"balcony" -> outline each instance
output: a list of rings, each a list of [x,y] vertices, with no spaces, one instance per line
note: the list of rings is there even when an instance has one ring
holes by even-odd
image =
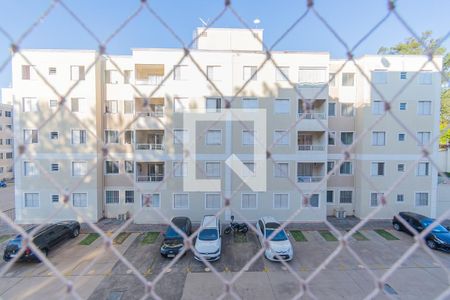
[[[318,99],[314,101],[306,99],[307,100],[298,99],[298,117],[300,120],[297,124],[297,129],[307,131],[324,131],[322,124],[327,125],[327,117],[326,113],[327,103],[325,99]]]
[[[135,149],[138,150],[148,151],[157,150],[163,150],[165,149],[164,144],[164,131],[162,130],[136,130],[136,140]]]
[[[165,107],[164,102],[164,98],[149,98],[151,99],[136,98],[135,101],[135,105],[136,115],[140,117],[155,117],[160,118],[164,117],[164,113]]]
[[[325,163],[323,162],[303,163],[303,162],[297,164],[297,182],[300,183],[312,183],[319,182],[324,178],[325,174]]]
[[[136,165],[136,182],[160,182],[164,180],[164,163],[162,162],[137,162]]]
[[[164,64],[135,64],[135,84],[140,85],[160,85],[164,77]]]
[[[325,151],[325,147],[326,143],[325,138],[325,132],[303,131],[298,131],[297,138],[298,151],[319,152]]]

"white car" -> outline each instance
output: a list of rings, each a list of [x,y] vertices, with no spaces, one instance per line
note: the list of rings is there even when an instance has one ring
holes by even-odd
[[[209,261],[215,261],[220,259],[221,253],[221,227],[220,220],[216,216],[212,215],[206,215],[203,219],[199,233],[196,238],[195,247],[196,252],[194,256],[195,259],[200,260],[200,256]]]
[[[288,261],[292,260],[293,256],[293,248],[288,236],[284,229],[281,229],[269,242],[269,248],[265,250],[265,256],[268,260],[275,261],[279,261],[281,260]],[[257,221],[256,227],[267,240],[276,229],[280,227],[280,224],[272,217],[264,217]],[[264,239],[258,235],[258,239],[264,248]]]

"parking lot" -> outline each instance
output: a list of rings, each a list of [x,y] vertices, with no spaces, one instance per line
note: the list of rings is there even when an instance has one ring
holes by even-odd
[[[144,285],[133,275],[131,270],[110,253],[105,253],[100,239],[95,240],[91,245],[79,245],[86,235],[84,234],[63,244],[49,253],[49,260],[70,279],[75,281],[75,288],[83,298],[96,299],[140,299],[144,294]],[[201,263],[194,259],[192,253],[188,253],[168,269],[155,287],[157,294],[164,299],[209,299],[219,297],[224,288],[219,278]],[[344,250],[327,265],[309,285],[311,293],[321,299],[361,299],[371,292],[375,284],[370,276],[360,263]],[[405,299],[421,299],[434,298],[447,288],[449,284],[445,271],[422,249],[418,249],[388,280],[392,295]],[[300,290],[299,284],[291,273],[281,264],[268,261],[261,256],[242,275],[233,286],[233,290],[242,298],[275,299],[284,299],[294,297]],[[17,263],[0,280],[0,296],[4,299],[60,299],[65,291],[62,285],[43,264],[29,263]],[[372,230],[362,230],[361,233],[366,240],[352,238],[349,244],[375,274],[382,275],[413,243],[413,238],[406,234],[387,230],[399,240],[387,240]],[[115,245],[124,256],[128,260],[149,280],[153,280],[171,261],[159,255],[159,248],[162,238],[161,233],[153,243],[146,244],[142,242],[144,237],[143,233],[132,233],[119,245]],[[288,264],[300,277],[307,278],[338,246],[338,241],[328,241],[317,231],[302,231],[306,241],[296,242],[291,234],[290,238],[294,247],[294,259]],[[249,232],[244,239],[223,235],[222,259],[212,264],[224,278],[230,278],[243,268],[260,248],[255,235]],[[446,253],[433,251],[446,267],[450,267],[450,256]],[[84,275],[80,276],[97,255],[101,256]],[[388,297],[379,293],[378,298],[383,299]]]

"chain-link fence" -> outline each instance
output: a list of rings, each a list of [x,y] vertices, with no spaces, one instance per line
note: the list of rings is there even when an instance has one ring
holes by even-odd
[[[256,75],[268,65],[272,65],[279,70],[303,104],[302,113],[286,130],[283,135],[287,135],[312,114],[315,101],[329,86],[348,64],[352,64],[359,75],[379,97],[383,104],[383,111],[344,150],[335,164],[323,177],[312,183],[313,188],[305,192],[295,179],[287,178],[295,192],[301,195],[302,206],[298,209],[292,209],[288,218],[268,237],[262,235],[253,222],[248,221],[243,212],[232,207],[232,200],[244,182],[230,193],[221,192],[222,206],[214,215],[221,218],[228,211],[247,224],[251,232],[263,240],[262,246],[241,269],[230,277],[216,269],[215,264],[205,259],[193,246],[200,229],[196,229],[190,237],[174,225],[174,230],[183,237],[185,248],[166,264],[160,273],[150,280],[118,250],[113,241],[132,224],[140,214],[146,214],[149,208],[167,225],[172,221],[158,209],[142,207],[118,227],[111,235],[105,232],[81,209],[72,205],[71,196],[88,176],[94,176],[97,169],[103,170],[103,160],[117,161],[121,158],[95,130],[89,132],[100,146],[101,157],[96,164],[91,165],[83,177],[67,186],[54,177],[29,150],[31,135],[23,141],[21,133],[14,129],[16,148],[14,163],[19,165],[25,158],[36,165],[40,175],[45,177],[62,196],[61,205],[50,211],[47,217],[48,223],[64,209],[69,209],[88,226],[89,230],[99,234],[103,242],[104,250],[113,254],[145,287],[144,298],[160,298],[155,289],[167,272],[176,265],[187,251],[192,251],[223,284],[223,293],[219,298],[231,297],[240,298],[234,287],[239,278],[259,259],[270,246],[269,242],[295,220],[298,215],[310,205],[311,195],[322,190],[333,173],[338,172],[343,164],[352,159],[356,149],[378,124],[382,124],[388,116],[406,133],[407,137],[421,144],[416,134],[401,117],[392,111],[393,104],[397,105],[402,94],[419,77],[419,71],[433,69],[448,83],[448,78],[435,58],[434,50],[421,43],[428,60],[409,77],[391,97],[384,97],[384,91],[371,80],[371,74],[354,57],[354,51],[381,26],[389,19],[394,19],[402,25],[410,35],[423,42],[397,9],[395,1],[388,1],[379,5],[386,5],[386,14],[354,45],[348,45],[336,29],[316,9],[312,0],[306,1],[304,10],[293,24],[286,29],[272,45],[266,45],[234,7],[232,1],[226,0],[222,10],[189,43],[185,43],[174,28],[146,0],[136,1],[136,10],[103,40],[94,33],[83,21],[83,17],[78,15],[63,0],[55,0],[33,24],[19,37],[13,37],[0,25],[0,33],[10,41],[11,56],[0,65],[0,72],[4,72],[14,56],[18,56],[33,68],[39,80],[52,91],[57,99],[57,108],[51,115],[45,116],[46,121],[35,125],[38,130],[45,127],[53,118],[64,113],[71,115],[81,125],[85,121],[67,107],[68,96],[79,86],[81,80],[77,80],[65,91],[60,86],[52,84],[21,48],[22,44],[56,7],[63,8],[98,45],[95,61],[85,68],[85,74],[96,72],[96,67],[103,58],[107,59],[122,76],[128,76],[108,51],[109,43],[139,15],[147,14],[154,18],[167,30],[164,34],[172,35],[184,51],[176,65],[180,65],[189,60],[212,88],[212,93],[224,100],[224,111],[232,107],[234,101],[241,96],[253,78],[249,79],[230,96],[223,92],[205,71],[191,50],[198,40],[228,12],[232,14],[243,28],[251,32],[261,45],[265,58],[255,71]],[[280,259],[280,263],[298,283],[299,291],[295,298],[306,296],[316,298],[309,286],[325,267],[342,252],[347,251],[371,277],[373,289],[365,298],[373,298],[383,291],[387,281],[400,266],[420,247],[425,253],[450,276],[448,268],[436,254],[426,246],[426,238],[434,226],[430,226],[418,233],[404,219],[399,219],[402,225],[415,233],[415,242],[382,274],[374,272],[353,248],[349,239],[387,206],[388,198],[407,177],[415,172],[418,163],[425,160],[443,176],[446,176],[430,154],[437,150],[436,144],[445,129],[434,133],[426,145],[419,146],[417,160],[406,168],[401,176],[395,179],[387,190],[380,191],[367,172],[360,169],[363,179],[375,192],[381,194],[376,206],[345,234],[328,221],[324,220],[325,225],[339,240],[338,246],[320,265],[304,278],[286,261]],[[347,52],[347,58],[325,84],[318,89],[315,97],[304,97],[300,88],[283,72],[273,55],[274,48],[309,16],[318,19]],[[42,223],[28,232],[14,222],[11,216],[0,212],[0,223],[5,222],[16,232],[22,235],[24,244],[14,258],[0,268],[0,278],[9,272],[27,249],[31,249],[53,275],[65,286],[67,295],[82,298],[73,280],[68,278],[32,241],[34,236],[47,222]],[[149,116],[155,113],[150,100],[166,82],[175,75],[172,68],[148,94],[132,81],[128,83],[135,95],[143,100],[143,112]],[[273,153],[276,140],[268,146],[256,139],[256,146],[264,147],[267,161],[276,163]],[[164,184],[172,179],[173,172],[166,172],[152,192],[156,193],[163,189]],[[84,267],[79,276],[89,274],[92,266],[101,259],[103,255],[99,254]],[[128,180],[136,192],[143,192],[134,175],[126,173]],[[208,129],[213,127],[215,122],[193,140],[186,149],[190,149],[193,143],[203,140]],[[154,116],[155,121],[167,134],[172,135],[172,130],[166,127],[166,123]],[[435,224],[440,223],[447,219],[450,212],[441,213]],[[185,150],[182,161],[193,159],[195,154]],[[318,122],[325,133],[329,132],[328,124],[319,118]],[[130,128],[139,118],[138,114],[122,128]],[[450,287],[441,293],[439,298],[444,299],[450,296]],[[234,116],[246,130],[251,130],[246,123]],[[449,38],[447,34],[438,40],[439,46]],[[205,173],[204,167],[198,164],[196,173]],[[169,138],[180,139],[175,134]],[[118,136],[125,136],[125,129]],[[218,117],[217,122],[224,120]]]

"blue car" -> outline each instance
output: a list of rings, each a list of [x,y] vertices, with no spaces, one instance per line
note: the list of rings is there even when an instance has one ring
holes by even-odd
[[[422,215],[410,212],[400,212],[399,216],[394,216],[392,223],[395,230],[399,231],[403,231],[413,235],[414,233],[405,226],[400,222],[399,217],[400,217],[410,225],[413,229],[419,233],[432,224],[435,219],[430,218]],[[450,234],[449,229],[437,223],[433,228],[429,234],[425,238],[426,243],[429,248],[434,249],[442,250],[450,253]]]
[[[1,180],[0,183],[0,188],[7,187],[7,185],[5,181]]]

